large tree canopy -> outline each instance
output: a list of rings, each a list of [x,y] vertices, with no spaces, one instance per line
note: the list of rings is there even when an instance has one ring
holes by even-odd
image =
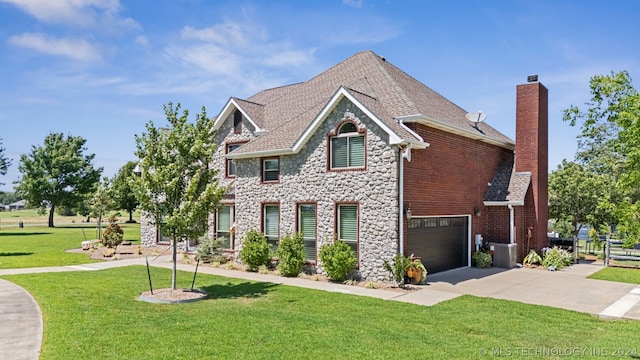
[[[132,214],[138,205],[138,201],[133,191],[133,185],[132,183],[134,174],[134,170],[136,166],[136,162],[130,161],[125,164],[117,173],[114,177],[111,184],[113,194],[116,208],[125,210],[129,212],[129,222],[134,222]]]
[[[602,221],[598,224],[621,225],[620,229],[639,228],[635,225],[628,222],[637,222],[640,196],[640,93],[634,88],[631,77],[626,70],[617,73],[613,72],[609,75],[598,75],[591,78],[590,82],[591,100],[586,104],[586,109],[582,110],[576,106],[572,106],[564,111],[564,120],[569,121],[572,126],[580,125],[581,129],[577,159],[589,172],[605,179],[604,194],[599,206]],[[625,230],[627,234],[637,238],[639,234]]]
[[[579,230],[582,224],[595,222],[595,217],[598,212],[598,208],[604,195],[604,182],[603,178],[587,171],[581,164],[564,160],[549,176],[549,216],[557,220],[569,222],[572,226],[573,235],[577,236]]]
[[[170,237],[173,243],[173,265],[172,288],[176,289],[176,264],[177,242],[184,239],[196,239],[206,232],[208,216],[218,205],[226,190],[219,187],[215,176],[218,171],[209,165],[216,148],[213,138],[213,120],[207,118],[204,106],[193,124],[187,122],[188,110],[179,115],[180,104],[175,107],[170,103],[163,108],[169,123],[169,128],[158,128],[150,121],[146,126],[147,132],[136,137],[137,155],[140,159],[139,166],[140,175],[135,178],[134,189],[139,202],[139,207],[160,227],[162,232]]]
[[[65,137],[60,133],[51,133],[45,138],[43,146],[33,146],[30,154],[21,155],[19,170],[22,174],[22,178],[18,182],[17,190],[31,205],[49,206],[49,227],[54,227],[53,217],[56,206],[64,206],[73,208],[82,200],[84,195],[94,190],[96,184],[99,180],[102,168],[94,169],[92,162],[94,154],[84,155],[86,139],[69,135]]]

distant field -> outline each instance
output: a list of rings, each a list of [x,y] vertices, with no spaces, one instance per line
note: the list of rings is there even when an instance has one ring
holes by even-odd
[[[17,227],[21,220],[25,226],[30,225],[47,225],[48,221],[48,212],[43,215],[38,214],[38,209],[25,209],[27,210],[11,211],[0,211],[0,229],[7,227]],[[54,217],[54,225],[71,224],[80,224],[87,220],[85,216],[61,216],[56,214]],[[128,220],[128,212],[120,212],[119,218],[121,222]],[[134,211],[134,220],[139,221],[140,218],[138,213]],[[91,224],[96,222],[96,218],[91,218],[90,220]]]

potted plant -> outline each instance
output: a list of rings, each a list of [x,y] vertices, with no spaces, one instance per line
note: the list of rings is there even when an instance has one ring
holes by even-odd
[[[411,284],[422,284],[426,279],[427,275],[427,271],[421,261],[419,257],[415,257],[413,254],[409,257],[410,261],[407,270],[407,275],[411,280]]]

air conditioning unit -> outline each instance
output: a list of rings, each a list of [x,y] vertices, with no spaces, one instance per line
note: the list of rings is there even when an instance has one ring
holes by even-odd
[[[493,252],[493,266],[497,267],[510,269],[516,267],[517,257],[517,244],[491,243],[489,243],[490,248]]]

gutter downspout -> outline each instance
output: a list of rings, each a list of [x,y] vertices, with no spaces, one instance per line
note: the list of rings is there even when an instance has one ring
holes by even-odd
[[[402,147],[398,146],[399,172],[399,221],[399,254],[404,255],[404,165],[403,167],[404,160],[404,156]]]
[[[512,205],[510,204],[508,204],[509,213],[510,223],[509,234],[510,244],[514,244],[515,243],[514,234],[514,228],[515,224],[514,215],[514,209]]]

